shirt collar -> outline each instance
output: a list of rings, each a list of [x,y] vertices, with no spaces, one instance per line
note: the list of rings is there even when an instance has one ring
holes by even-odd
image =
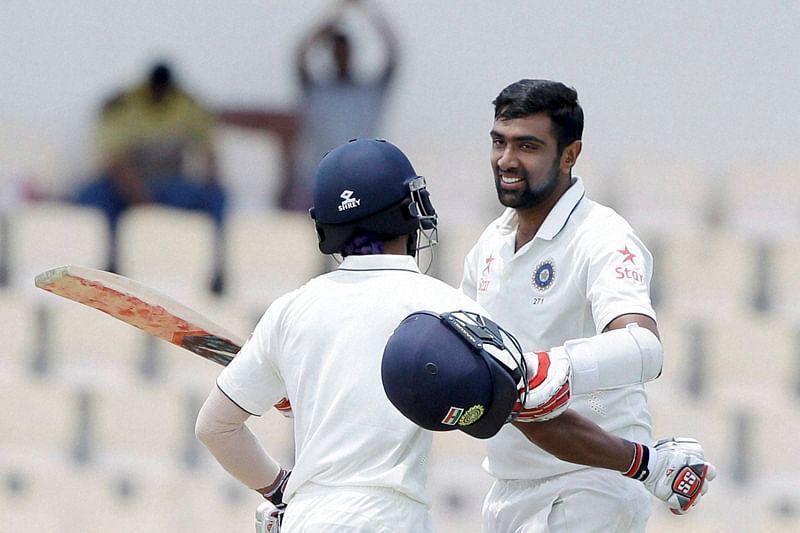
[[[580,177],[574,176],[574,182],[564,193],[551,210],[543,222],[535,237],[547,240],[552,240],[563,228],[566,224],[569,218],[585,195],[585,188]],[[514,231],[518,225],[516,211],[512,208],[507,208],[498,221],[498,230],[503,234],[509,234]]]
[[[404,270],[419,273],[419,268],[414,258],[407,255],[373,254],[369,255],[353,255],[345,257],[337,270],[359,271],[380,270]]]

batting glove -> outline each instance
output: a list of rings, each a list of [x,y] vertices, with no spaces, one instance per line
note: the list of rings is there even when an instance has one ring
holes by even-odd
[[[288,398],[283,398],[272,406],[281,413],[280,414],[287,418],[294,418],[293,415],[292,407]]]
[[[286,508],[286,504],[282,504],[275,506],[268,502],[261,503],[256,511],[256,533],[280,533],[283,518]]]
[[[563,348],[557,348],[547,352],[541,352],[526,354],[526,360],[529,371],[533,373],[527,384],[527,392],[521,390],[522,402],[518,401],[513,408],[518,422],[534,422],[550,420],[560,415],[567,410],[571,396],[570,380],[571,376],[571,366],[569,358]]]
[[[714,465],[705,461],[703,449],[696,439],[681,437],[674,437],[658,441],[653,447],[634,443],[636,448],[633,463],[625,475],[642,481],[649,492],[666,503],[672,513],[678,515],[686,514],[708,490],[710,481],[716,477],[716,470]]]

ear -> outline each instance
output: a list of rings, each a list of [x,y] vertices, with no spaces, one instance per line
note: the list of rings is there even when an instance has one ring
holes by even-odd
[[[575,164],[580,154],[582,146],[582,140],[575,140],[566,147],[563,150],[560,163],[561,169],[560,169],[563,174],[570,174],[572,168]]]

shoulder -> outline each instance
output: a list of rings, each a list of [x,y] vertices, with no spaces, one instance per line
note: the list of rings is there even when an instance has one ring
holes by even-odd
[[[627,221],[613,209],[598,203],[588,198],[584,198],[581,202],[585,204],[575,215],[572,219],[575,229],[576,236],[602,242],[626,237],[634,233],[633,229]]]

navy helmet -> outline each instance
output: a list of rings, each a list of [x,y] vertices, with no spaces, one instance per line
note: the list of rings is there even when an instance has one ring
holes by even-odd
[[[504,424],[515,418],[515,405],[527,392],[525,376],[527,369],[518,343],[514,337],[490,320],[477,314],[464,311],[440,314],[427,311],[412,313],[402,321],[388,341],[384,350],[381,368],[383,386],[389,400],[404,416],[425,429],[436,431],[447,431],[458,429],[474,437],[485,439],[495,435]]]
[[[372,232],[382,235],[397,237],[414,233],[418,230],[426,231],[431,244],[435,244],[436,214],[430,201],[424,177],[418,175],[404,153],[393,144],[381,139],[354,139],[332,150],[323,157],[316,171],[313,201],[313,206],[309,212],[315,222],[321,251],[327,254],[340,253],[345,243],[359,231]]]

